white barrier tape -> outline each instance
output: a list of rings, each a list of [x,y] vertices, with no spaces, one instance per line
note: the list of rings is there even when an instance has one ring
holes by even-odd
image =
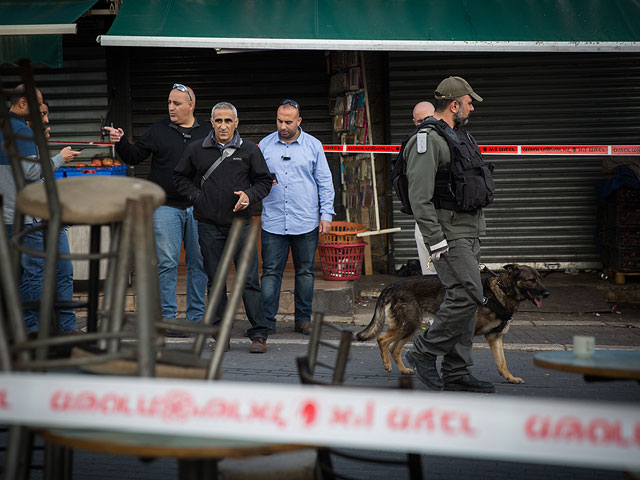
[[[175,435],[211,437],[403,451],[567,465],[590,466],[620,470],[640,470],[640,407],[635,404],[529,399],[492,395],[438,393],[393,390],[333,388],[259,383],[210,382],[74,375],[0,374],[0,422],[25,425],[164,433]]]
[[[479,145],[481,152],[486,155],[577,155],[622,156],[640,156],[640,145]],[[397,154],[400,150],[400,145],[352,145],[342,144],[340,145],[323,145],[324,152],[343,153],[370,153]],[[50,144],[54,144],[94,146],[113,146],[111,142],[77,142],[49,141]]]

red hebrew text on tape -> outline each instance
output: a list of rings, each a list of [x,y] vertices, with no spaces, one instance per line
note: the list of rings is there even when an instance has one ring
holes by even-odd
[[[365,427],[373,427],[375,406],[373,402],[366,402],[360,410],[352,407],[343,407],[334,405],[331,410],[331,414],[329,418],[329,425],[336,425],[353,429]]]
[[[640,155],[640,145],[616,145],[611,147],[611,153],[615,155]]]
[[[608,146],[593,146],[522,146],[521,150],[523,154],[548,154],[571,155],[604,155],[608,154]]]
[[[469,412],[450,410],[444,410],[433,407],[428,409],[412,412],[406,409],[398,408],[391,410],[387,417],[387,425],[390,430],[409,431],[438,432],[453,436],[462,436],[473,437],[477,434],[475,430],[471,425]]]
[[[587,443],[597,446],[609,447],[614,446],[626,448],[635,448],[640,449],[640,421],[634,425],[624,425],[619,421],[602,418],[597,418],[585,420],[572,416],[567,416],[556,418],[549,416],[534,415],[525,420],[525,432],[527,437],[533,440],[540,440],[571,444],[583,444]]]
[[[188,390],[171,390],[159,395],[141,395],[134,397],[127,394],[110,392],[98,393],[89,391],[73,392],[59,390],[53,393],[50,403],[51,410],[55,412],[63,411],[88,412],[99,413],[103,415],[120,415],[159,418],[166,422],[181,422],[195,418],[223,420],[241,423],[264,422],[271,423],[279,427],[283,427],[287,424],[282,416],[283,405],[278,402],[260,402],[252,401],[242,402],[237,400],[214,397],[199,403]]]
[[[343,150],[343,146],[341,145],[324,145],[323,147],[324,151],[329,152],[342,152]]]
[[[496,145],[489,145],[483,146],[478,147],[483,154],[518,154],[518,147],[513,145],[506,145],[502,146]]]

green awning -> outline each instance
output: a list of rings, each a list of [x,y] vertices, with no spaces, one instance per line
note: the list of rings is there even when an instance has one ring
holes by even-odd
[[[62,34],[76,33],[76,25],[73,23],[95,4],[98,0],[0,0],[0,64],[14,64],[22,58],[29,58],[33,64],[42,64],[54,68],[62,68]]]
[[[234,0],[153,0],[141,1],[125,0],[109,32],[99,38],[102,46],[147,46],[234,49],[291,49],[420,51],[429,50],[559,51],[640,51],[640,1],[636,0]]]

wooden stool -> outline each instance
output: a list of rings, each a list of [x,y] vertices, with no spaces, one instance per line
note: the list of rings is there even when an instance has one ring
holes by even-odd
[[[131,177],[107,176],[84,176],[56,180],[55,184],[60,208],[60,220],[63,225],[90,225],[90,243],[89,254],[78,254],[62,255],[58,258],[89,260],[88,318],[88,332],[96,332],[99,290],[99,265],[101,257],[114,260],[118,254],[119,240],[118,236],[125,213],[127,200],[132,199],[137,200],[146,196],[151,198],[153,210],[163,204],[166,195],[160,186],[148,181]],[[29,184],[19,191],[16,198],[16,210],[23,214],[39,218],[48,222],[51,218],[50,195],[44,182],[37,182]],[[110,226],[112,240],[108,252],[101,253],[100,232],[103,225]],[[105,289],[105,304],[109,284],[115,282],[116,278],[112,274]],[[113,273],[114,267],[108,268]]]

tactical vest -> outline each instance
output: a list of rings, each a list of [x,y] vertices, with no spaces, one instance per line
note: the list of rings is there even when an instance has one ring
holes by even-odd
[[[403,140],[401,151],[397,159],[392,172],[392,177],[395,189],[403,205],[402,212],[412,214],[408,200],[408,181],[406,177],[406,161],[404,157],[404,149],[408,141],[413,135],[420,134],[425,136],[416,140],[416,148],[420,151],[421,143],[426,141],[426,132],[419,132],[426,128],[435,129],[446,141],[450,150],[450,169],[446,171],[438,171],[436,175],[434,193],[432,200],[436,208],[443,208],[461,212],[474,213],[480,208],[488,206],[493,200],[495,185],[492,177],[493,163],[485,164],[477,144],[471,135],[462,128],[452,129],[446,122],[430,117],[421,124],[407,137]],[[428,146],[424,143],[425,152]]]

